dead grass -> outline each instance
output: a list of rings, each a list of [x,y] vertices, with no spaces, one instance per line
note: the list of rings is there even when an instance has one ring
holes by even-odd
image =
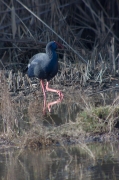
[[[110,105],[106,106],[94,107],[89,108],[91,109],[86,109],[80,113],[79,114],[77,118],[77,120],[80,125],[84,131],[92,133],[109,133],[113,131],[115,127],[115,126],[119,120],[119,105]]]
[[[6,136],[11,137],[14,133],[16,127],[17,129],[18,124],[17,113],[17,109],[15,109],[15,107],[14,103],[13,103],[8,90],[8,85],[5,77],[4,74],[1,74],[1,80],[0,78],[1,82],[0,84],[1,94],[1,111],[0,109],[1,113],[2,125],[3,132],[0,133],[4,133]],[[5,73],[4,71],[1,73]]]
[[[30,57],[38,52],[44,51],[45,46],[48,41],[53,40],[60,41],[64,46],[64,50],[58,52],[60,57],[60,70],[56,78],[55,77],[55,82],[62,84],[67,85],[81,84],[82,86],[86,86],[88,81],[90,85],[92,82],[100,84],[109,82],[112,76],[119,75],[118,72],[118,22],[115,17],[118,17],[118,4],[116,1],[114,6],[111,6],[109,1],[106,5],[98,0],[94,2],[92,1],[88,2],[88,3],[84,0],[80,2],[74,1],[73,2],[67,1],[63,2],[63,1],[58,2],[56,1],[50,2],[46,0],[42,3],[41,1],[37,2],[31,1],[29,6],[29,0],[15,2],[6,0],[5,2],[2,0],[0,3],[1,14],[0,18],[1,30],[1,42],[0,46],[1,52],[0,56],[1,60],[0,67],[6,69],[23,70],[24,66],[27,64]],[[110,6],[110,10],[106,7]],[[111,17],[113,13],[113,19]]]
[[[2,71],[1,78],[1,84],[0,88],[1,96],[1,126],[1,137],[4,137],[10,141],[15,145],[21,147],[41,148],[55,144],[63,144],[68,142],[72,143],[73,142],[84,143],[86,135],[93,136],[96,134],[110,134],[114,131],[115,127],[119,120],[119,107],[118,103],[119,101],[119,97],[116,98],[111,105],[106,105],[98,107],[94,107],[93,102],[85,93],[79,93],[78,98],[75,99],[72,95],[68,96],[69,95],[68,91],[66,94],[68,101],[68,109],[65,111],[74,111],[76,107],[76,103],[74,105],[74,102],[78,102],[77,106],[81,108],[76,116],[75,120],[70,119],[67,123],[67,121],[60,125],[56,126],[54,119],[49,114],[49,118],[43,115],[42,109],[43,105],[42,98],[39,94],[35,93],[29,91],[25,98],[24,96],[24,92],[22,91],[12,97],[8,89],[9,85],[9,81],[8,83],[9,78],[5,78],[4,71]],[[50,121],[48,119],[52,120],[51,126],[44,126],[44,122]],[[57,109],[55,109],[55,112],[59,112],[60,106],[57,106]],[[63,118],[63,113],[62,116]]]
[[[5,70],[0,73],[1,107],[1,119],[2,133],[9,137],[18,137],[23,145],[27,144],[32,146],[41,145],[52,144],[53,141],[61,143],[66,137],[67,142],[72,137],[85,137],[86,133],[92,134],[97,133],[111,133],[118,121],[119,108],[118,105],[118,96],[111,105],[106,106],[105,99],[103,96],[104,106],[99,107],[95,107],[88,95],[92,95],[98,91],[103,91],[104,87],[109,88],[115,83],[114,88],[119,85],[117,77],[119,76],[118,65],[118,46],[119,42],[118,37],[118,23],[116,19],[118,16],[118,6],[115,1],[115,5],[111,6],[111,2],[107,2],[106,6],[99,1],[100,0],[87,2],[84,0],[80,2],[74,1],[59,1],[50,1],[46,0],[42,3],[41,1],[31,1],[25,0],[22,5],[19,1],[5,1],[1,0],[0,5],[1,14],[0,19],[1,30],[0,41],[0,68]],[[68,87],[72,87],[73,90],[77,90],[77,97],[81,99],[81,106],[82,108],[77,117],[75,122],[70,121],[58,127],[47,128],[43,126],[43,121],[47,121],[42,114],[42,103],[37,102],[37,95],[32,95],[32,99],[28,99],[28,107],[23,107],[26,105],[24,101],[20,103],[17,100],[26,96],[28,97],[31,92],[33,93],[30,82],[22,72],[27,64],[30,57],[38,52],[43,52],[46,44],[49,40],[55,40],[61,42],[64,46],[64,50],[58,51],[59,57],[59,72],[51,82],[53,84],[63,85],[63,88]],[[21,127],[21,121],[25,122],[25,126]],[[70,92],[67,93],[67,98],[70,99]],[[72,111],[72,106],[69,106],[68,111]],[[4,71],[6,73],[7,79],[4,75]],[[39,82],[34,79],[35,84]],[[13,142],[17,142],[15,138]],[[16,98],[18,94],[20,97]],[[111,17],[113,13],[113,18]]]
[[[9,85],[8,78],[4,77],[4,73],[2,70],[1,79],[1,87],[0,85],[1,93],[1,110],[0,108],[1,116],[1,124],[2,128],[0,137],[5,137],[3,138],[7,140],[13,145],[22,148],[26,147],[28,148],[37,149],[59,144],[65,148],[64,144],[71,143],[76,143],[80,144],[83,149],[93,158],[95,158],[90,150],[85,143],[85,138],[93,136],[103,134],[107,134],[109,135],[114,132],[115,127],[118,121],[119,113],[119,107],[118,103],[119,101],[119,97],[116,98],[111,105],[106,106],[94,107],[89,98],[85,93],[79,93],[79,97],[75,98],[81,100],[81,104],[82,110],[81,108],[74,122],[70,117],[70,121],[60,125],[56,126],[55,124],[55,119],[51,119],[54,121],[51,126],[46,126],[42,123],[48,120],[47,119],[46,116],[43,116],[42,109],[42,105],[40,99],[43,99],[35,93],[31,92],[25,97],[23,97],[23,91],[21,95],[19,94],[12,97],[8,89]],[[72,103],[77,100],[72,100],[70,95],[70,100],[67,111],[72,111]],[[69,99],[68,95],[67,98]],[[7,148],[7,143],[6,146]]]

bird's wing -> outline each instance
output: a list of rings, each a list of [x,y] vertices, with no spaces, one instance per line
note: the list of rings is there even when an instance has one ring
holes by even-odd
[[[42,60],[48,59],[48,57],[46,53],[37,53],[39,54],[35,54],[29,61],[29,64],[32,64],[30,63],[36,59],[40,60],[38,61],[44,61]]]
[[[33,62],[34,65],[34,61],[36,61],[40,63],[41,62],[49,60],[48,59],[48,57],[46,53],[39,53],[35,55],[29,60],[28,68]]]
[[[47,54],[45,53],[39,53],[35,55],[29,60],[31,62],[28,64],[28,68],[33,68],[38,70],[36,71],[40,71],[38,72],[42,71],[47,72],[49,68],[48,65],[49,67],[49,58]]]

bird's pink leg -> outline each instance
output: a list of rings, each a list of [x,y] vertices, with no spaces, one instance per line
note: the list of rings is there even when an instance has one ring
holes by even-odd
[[[51,111],[51,107],[55,104],[57,104],[61,102],[63,98],[64,97],[58,99],[58,100],[51,102],[47,104],[48,110],[50,113]]]
[[[40,80],[41,85],[43,92],[45,100],[46,99],[46,95],[45,90],[44,81],[42,80]]]
[[[45,116],[46,110],[46,98],[44,98],[44,102],[43,109],[43,113]]]
[[[49,82],[47,82],[46,85],[46,90],[48,91],[55,92],[60,96],[58,97],[63,98],[63,95],[61,91],[59,90],[54,89],[50,88],[49,87]]]

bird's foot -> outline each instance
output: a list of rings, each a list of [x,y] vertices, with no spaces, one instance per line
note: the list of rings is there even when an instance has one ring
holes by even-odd
[[[60,99],[63,99],[63,95],[64,96],[62,92],[59,90],[57,90],[57,94],[58,94]]]
[[[62,100],[60,97],[58,100],[51,102],[47,104],[48,111],[51,112],[51,109],[54,104],[57,104],[61,102]]]

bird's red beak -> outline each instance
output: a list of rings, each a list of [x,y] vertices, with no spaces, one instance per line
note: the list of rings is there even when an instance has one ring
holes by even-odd
[[[56,43],[58,47],[59,48],[63,49],[64,48],[63,45],[57,42]]]

